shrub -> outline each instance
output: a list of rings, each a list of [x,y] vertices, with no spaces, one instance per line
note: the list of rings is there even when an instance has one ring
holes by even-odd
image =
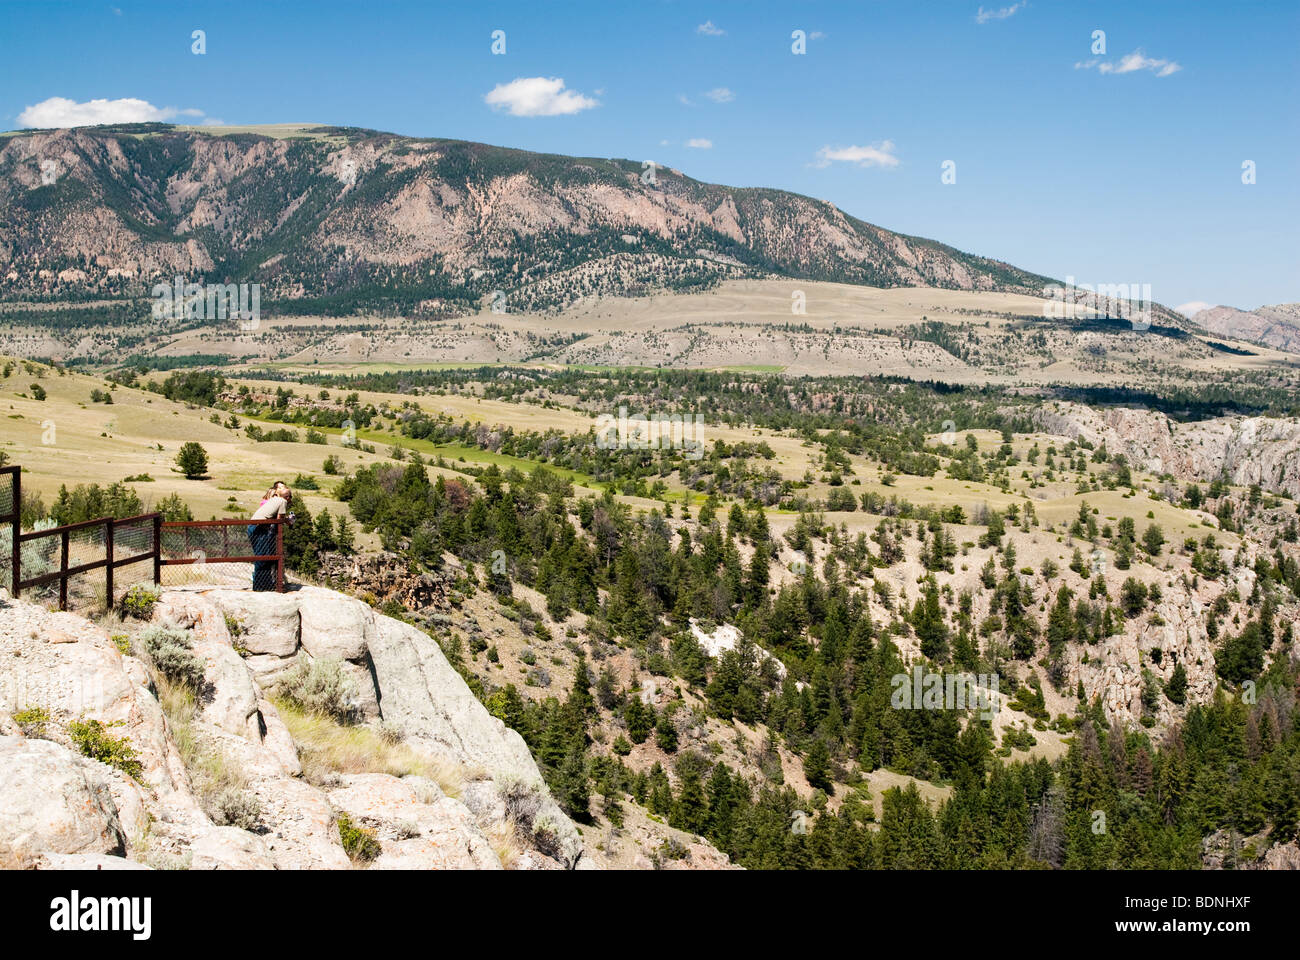
[[[197,693],[203,689],[205,670],[204,661],[193,653],[189,636],[183,631],[161,627],[150,627],[138,637],[142,647],[156,669],[171,682]]]
[[[56,536],[25,541],[21,546],[21,567],[24,578],[36,578],[52,572],[59,567],[54,554],[60,539]],[[0,556],[9,557],[12,548],[10,530],[7,528],[0,532]],[[37,532],[54,528],[58,523],[52,518],[42,518],[31,523],[31,532]]]
[[[373,831],[354,825],[347,813],[340,813],[338,819],[338,828],[340,840],[344,850],[354,862],[371,862],[381,854],[382,848]]]
[[[38,707],[30,707],[12,714],[13,719],[20,727],[25,736],[33,738],[44,738],[46,725],[50,720],[50,715],[46,709]]]
[[[498,781],[498,794],[503,803],[508,817],[527,831],[531,831],[535,820],[543,807],[543,799],[540,786],[510,777]]]
[[[235,826],[245,830],[253,830],[259,825],[262,814],[262,805],[257,796],[250,791],[228,786],[212,800],[211,817],[218,826]]]
[[[126,738],[115,738],[106,733],[109,728],[123,725],[123,720],[107,724],[97,720],[72,721],[68,728],[71,739],[83,755],[118,769],[137,781],[142,783],[143,767],[137,753]]]
[[[162,516],[165,521],[172,522],[187,522],[195,519],[187,503],[178,495],[174,493],[158,501],[155,508]]]
[[[350,723],[356,718],[352,700],[356,693],[353,683],[343,673],[341,660],[324,658],[309,663],[301,661],[285,676],[280,688],[280,695],[291,704],[306,712],[330,717],[342,723]]]
[[[148,620],[152,618],[154,608],[159,599],[158,593],[141,584],[137,584],[130,587],[125,594],[121,602],[121,608],[124,615],[143,620]]]

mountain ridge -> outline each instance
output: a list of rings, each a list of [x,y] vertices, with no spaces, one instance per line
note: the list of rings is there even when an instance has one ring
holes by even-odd
[[[1215,335],[1250,341],[1292,353],[1300,353],[1300,303],[1283,303],[1262,306],[1253,310],[1242,310],[1231,306],[1219,305],[1198,311],[1191,320]]]
[[[515,308],[551,310],[589,295],[709,287],[722,279],[772,275],[883,286],[927,286],[1040,294],[1051,279],[932,240],[897,233],[844,213],[829,202],[781,190],[708,184],[675,171],[626,160],[568,157],[455,140],[407,137],[352,128],[276,125],[280,138],[251,131],[209,133],[159,123],[12,133],[0,141],[0,270],[10,298],[63,299],[137,294],[176,275],[226,282],[252,280],[268,288],[262,299],[324,313],[375,309],[437,314],[463,312],[500,289]]]

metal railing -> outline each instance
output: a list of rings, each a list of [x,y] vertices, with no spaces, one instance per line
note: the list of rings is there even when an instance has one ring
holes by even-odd
[[[72,599],[79,607],[90,601],[99,601],[98,584],[87,584],[87,577],[102,570],[103,606],[108,609],[115,607],[122,569],[151,561],[151,583],[162,585],[164,567],[191,569],[212,564],[254,564],[253,586],[284,592],[284,517],[256,521],[257,526],[275,526],[274,553],[259,552],[244,534],[251,521],[242,518],[201,521],[165,521],[158,512],[120,519],[107,517],[32,531],[22,532],[21,467],[0,467],[0,531],[7,531],[8,548],[0,562],[9,568],[1,581],[10,585],[14,598],[25,590],[57,596],[59,610],[67,610]],[[211,582],[222,578],[199,576],[200,581]],[[228,577],[221,585],[234,585]],[[232,539],[232,528],[240,528]]]

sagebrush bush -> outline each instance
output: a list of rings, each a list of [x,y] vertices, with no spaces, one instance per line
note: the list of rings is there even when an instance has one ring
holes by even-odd
[[[354,684],[343,672],[341,660],[332,658],[323,658],[307,663],[301,660],[285,677],[281,683],[279,693],[286,700],[303,711],[330,717],[342,723],[350,723],[356,719],[356,711],[352,702],[356,692]]]
[[[205,662],[193,652],[190,637],[186,631],[156,626],[146,629],[137,639],[156,670],[170,681],[197,693],[204,688]]]
[[[539,786],[515,778],[505,777],[498,781],[498,794],[504,805],[507,816],[527,830],[531,830],[534,822],[543,807],[543,800]]]
[[[210,813],[215,824],[222,826],[235,826],[245,830],[252,831],[259,825],[263,810],[262,805],[258,797],[250,791],[233,787],[228,787],[220,792],[212,801]]]

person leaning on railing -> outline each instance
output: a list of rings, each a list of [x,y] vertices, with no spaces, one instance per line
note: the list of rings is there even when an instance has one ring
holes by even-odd
[[[257,522],[285,516],[291,524],[295,516],[288,511],[294,495],[285,483],[277,481],[271,487],[250,519],[247,532],[253,556],[271,556],[276,554],[276,524]],[[277,560],[260,560],[253,563],[253,590],[258,591],[275,590],[277,585]]]

